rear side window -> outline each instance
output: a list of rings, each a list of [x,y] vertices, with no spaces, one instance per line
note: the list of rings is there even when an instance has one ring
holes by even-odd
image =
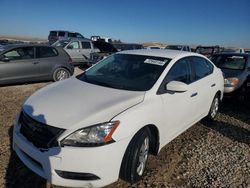
[[[198,80],[212,73],[213,71],[213,65],[205,59],[201,57],[192,57],[192,59],[191,64],[194,71],[194,81]]]
[[[90,42],[81,42],[83,50],[84,49],[91,49],[91,45]]]
[[[65,36],[65,32],[58,32],[58,36],[60,37],[64,37]]]
[[[51,47],[37,47],[36,50],[36,57],[39,58],[53,57],[58,55],[58,53],[56,49]]]
[[[4,54],[3,53],[3,58],[8,58],[10,60],[18,60],[29,59],[33,59],[34,57],[34,48],[32,47],[24,47],[20,48],[17,48],[9,51]]]

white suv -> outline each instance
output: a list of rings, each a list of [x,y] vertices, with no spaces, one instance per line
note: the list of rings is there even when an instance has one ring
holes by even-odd
[[[170,50],[134,50],[116,53],[101,61],[79,76],[52,84],[38,91],[25,101],[14,127],[13,148],[23,163],[36,173],[56,185],[76,187],[101,187],[116,181],[120,177],[126,181],[133,182],[140,180],[144,172],[148,154],[157,155],[161,148],[198,121],[205,117],[212,119],[216,116],[220,102],[223,96],[223,88],[224,82],[221,70],[215,67],[210,60],[200,54]]]

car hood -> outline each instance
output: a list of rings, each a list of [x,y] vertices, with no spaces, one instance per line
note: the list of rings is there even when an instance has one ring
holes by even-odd
[[[236,77],[238,77],[241,73],[242,75],[243,70],[239,70],[225,69],[221,68],[223,69],[221,69],[225,78]]]
[[[72,129],[81,128],[99,123],[110,121],[113,117],[127,109],[143,101],[145,92],[139,92],[122,90],[109,88],[88,83],[81,81],[74,77],[69,79],[52,84],[41,89],[35,93],[25,101],[23,108],[24,112],[34,119],[40,122],[48,125],[65,129]]]

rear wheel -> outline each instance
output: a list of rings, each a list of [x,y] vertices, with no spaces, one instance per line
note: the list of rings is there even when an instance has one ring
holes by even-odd
[[[150,138],[149,134],[148,129],[144,128],[135,135],[131,141],[127,149],[123,158],[123,159],[120,172],[120,177],[126,181],[133,183],[141,179],[144,173],[149,153],[150,142]]]
[[[216,117],[218,113],[220,103],[220,99],[219,94],[216,94],[212,102],[209,113],[207,117],[208,120],[214,120]]]
[[[54,71],[53,76],[53,80],[55,81],[59,81],[70,77],[70,73],[67,69],[63,68],[58,68]]]

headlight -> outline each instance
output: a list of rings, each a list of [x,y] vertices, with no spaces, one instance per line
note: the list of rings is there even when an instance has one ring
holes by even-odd
[[[237,78],[225,78],[224,81],[224,86],[227,87],[234,87],[238,85],[239,81],[239,79]]]
[[[99,124],[85,128],[78,130],[73,133],[61,141],[61,146],[71,146],[82,147],[87,146],[85,147],[92,146],[100,146],[109,143],[113,142],[112,136],[115,130],[118,126],[120,122],[119,121],[115,121],[113,122],[108,122]]]

